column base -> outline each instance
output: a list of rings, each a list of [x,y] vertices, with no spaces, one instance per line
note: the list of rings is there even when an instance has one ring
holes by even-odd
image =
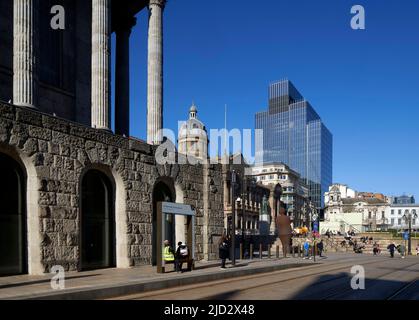
[[[111,133],[113,134],[113,131],[111,129],[104,127],[102,128],[98,127],[93,128],[104,132]]]
[[[23,107],[31,109],[35,109],[36,111],[37,107],[36,106],[32,104],[20,103],[11,103],[14,105],[19,107]]]

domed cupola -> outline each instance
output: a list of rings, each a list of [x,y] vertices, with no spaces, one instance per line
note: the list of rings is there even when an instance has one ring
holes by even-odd
[[[194,102],[189,109],[189,119],[181,124],[179,128],[178,137],[178,152],[184,154],[189,155],[202,160],[207,159],[208,142],[208,138],[206,129],[204,125],[197,117],[198,109]]]

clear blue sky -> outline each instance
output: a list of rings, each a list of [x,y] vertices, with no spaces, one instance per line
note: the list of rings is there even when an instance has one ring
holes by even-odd
[[[186,119],[191,100],[196,101],[199,111],[198,117],[210,128],[222,128],[224,124],[224,104],[228,104],[228,128],[254,128],[254,113],[267,107],[268,83],[286,77],[290,79],[317,111],[334,136],[334,181],[348,184],[355,189],[396,195],[405,192],[419,197],[419,1],[413,0],[351,0],[267,0],[261,1],[239,0],[170,0],[165,10],[164,27],[164,126],[177,130],[177,121]],[[146,139],[147,12],[143,11],[138,16],[138,21],[131,37],[131,135]],[[362,4],[366,11],[366,31],[355,31],[350,28],[351,6]]]

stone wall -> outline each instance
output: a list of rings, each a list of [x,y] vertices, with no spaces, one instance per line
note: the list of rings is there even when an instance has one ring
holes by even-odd
[[[27,208],[28,220],[39,221],[39,243],[27,244],[40,252],[39,262],[29,256],[30,264],[39,263],[43,272],[48,272],[53,265],[63,265],[66,270],[80,270],[80,253],[81,182],[83,175],[90,169],[98,169],[105,173],[114,184],[116,191],[115,211],[117,223],[117,267],[127,267],[151,263],[152,247],[152,194],[155,183],[163,177],[172,181],[183,192],[183,199],[175,199],[179,202],[193,205],[197,208],[196,231],[196,255],[198,259],[217,259],[217,237],[222,234],[224,222],[221,165],[156,165],[154,154],[156,148],[139,140],[125,138],[108,132],[94,129],[31,110],[0,103],[0,152],[13,152],[23,161],[27,173],[33,169],[36,183],[28,181],[27,191],[34,190],[35,194],[31,199],[38,199],[36,204]],[[34,238],[29,235],[29,240]]]

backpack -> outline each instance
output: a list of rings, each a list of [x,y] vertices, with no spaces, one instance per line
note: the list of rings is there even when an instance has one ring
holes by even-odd
[[[181,256],[183,257],[187,257],[188,255],[188,248],[185,246],[181,246],[180,248],[180,252],[179,250]]]

